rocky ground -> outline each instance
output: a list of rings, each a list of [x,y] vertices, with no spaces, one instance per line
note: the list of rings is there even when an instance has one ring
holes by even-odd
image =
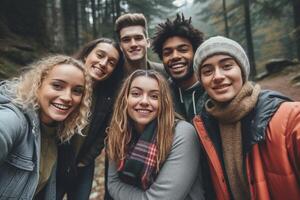
[[[274,74],[267,77],[261,80],[257,81],[261,86],[264,89],[270,89],[278,91],[292,98],[296,101],[300,101],[300,65],[296,65],[294,66],[288,67],[279,73]],[[96,162],[96,167],[92,193],[91,192],[90,200],[99,200],[103,199],[104,192],[104,157],[102,153],[97,159]]]

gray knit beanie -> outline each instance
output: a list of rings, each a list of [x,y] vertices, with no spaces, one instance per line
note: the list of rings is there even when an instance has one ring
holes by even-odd
[[[225,37],[221,36],[216,36],[208,39],[199,46],[195,53],[194,58],[194,63],[193,67],[195,72],[199,75],[199,68],[205,60],[207,58],[214,55],[219,54],[225,54],[230,56],[234,58],[238,63],[241,69],[242,73],[243,80],[244,82],[248,79],[250,71],[250,66],[248,58],[244,50],[241,45],[237,43],[237,42]]]

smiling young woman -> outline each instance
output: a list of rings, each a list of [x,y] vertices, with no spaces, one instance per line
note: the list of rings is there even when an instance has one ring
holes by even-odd
[[[122,67],[123,61],[123,55],[118,44],[111,39],[107,38],[99,38],[85,44],[75,55],[74,57],[82,61],[88,73],[92,79],[92,102],[90,122],[83,132],[85,136],[77,135],[67,144],[63,144],[59,146],[59,153],[57,180],[57,199],[63,199],[64,195],[73,200],[88,200],[91,192],[94,174],[95,162],[96,157],[100,154],[104,146],[104,138],[107,136],[105,131],[111,117],[112,109],[117,90],[123,77],[123,71]]]
[[[201,83],[209,96],[203,112],[193,120],[205,153],[202,165],[206,194],[208,199],[300,199],[300,170],[299,166],[300,158],[300,102],[293,102],[288,98],[274,91],[261,90],[259,85],[248,81],[250,67],[247,55],[241,45],[228,38],[218,36],[207,39],[197,50],[194,59],[194,69],[198,73]]]
[[[0,156],[0,199],[14,198],[15,199],[32,199],[36,198],[45,199],[56,199],[56,184],[55,180],[57,156],[57,145],[58,141],[65,141],[70,139],[75,133],[82,134],[82,129],[87,125],[87,119],[89,115],[91,89],[91,81],[89,77],[86,73],[82,64],[69,56],[57,55],[44,58],[29,66],[31,68],[20,76],[9,81],[2,82],[0,88],[0,145],[1,149]]]
[[[199,141],[192,125],[175,117],[173,103],[167,82],[159,73],[152,70],[136,70],[127,78],[122,86],[116,101],[112,118],[108,131],[107,144],[107,151],[109,159],[108,186],[109,193],[115,200],[124,199],[164,199],[166,198],[174,200],[191,199],[203,199],[203,195],[202,184],[199,172],[200,152]],[[188,173],[186,167],[188,164]]]

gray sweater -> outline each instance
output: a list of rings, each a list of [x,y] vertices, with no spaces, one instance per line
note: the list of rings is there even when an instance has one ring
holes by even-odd
[[[108,176],[108,189],[111,196],[116,200],[190,200],[200,200],[204,199],[204,192],[202,188],[202,181],[200,171],[200,144],[194,127],[190,124],[184,121],[179,121],[175,129],[174,138],[171,150],[156,179],[148,190],[144,191],[122,182],[119,178],[115,163],[111,162],[109,163]]]

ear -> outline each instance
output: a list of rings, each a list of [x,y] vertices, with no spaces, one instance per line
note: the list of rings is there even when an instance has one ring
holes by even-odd
[[[121,45],[119,44],[120,49],[123,54],[124,54],[124,51]]]
[[[149,38],[147,38],[147,48],[150,48],[151,46],[151,39]]]

